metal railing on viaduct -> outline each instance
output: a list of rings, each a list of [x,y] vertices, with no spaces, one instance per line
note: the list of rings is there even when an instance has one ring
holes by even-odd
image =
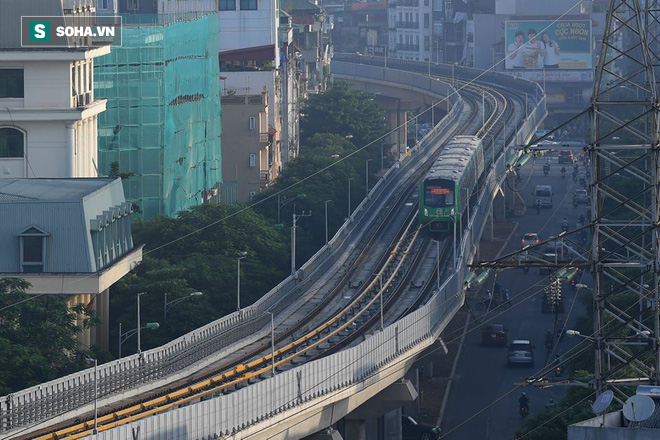
[[[446,280],[426,305],[352,348],[297,367],[236,391],[100,432],[94,437],[100,439],[131,439],[138,432],[150,439],[178,439],[215,438],[230,435],[240,438],[299,438],[331,425],[374,394],[403,376],[418,354],[431,345],[464,301],[463,283],[466,264],[472,261],[491,205],[512,150],[500,140],[500,155],[486,180],[488,187],[481,194],[477,209],[472,213],[460,247],[460,269]],[[432,80],[433,96],[448,95],[451,109],[443,120],[421,141],[412,157],[404,157],[385,174],[326,246],[319,250],[302,268],[303,280],[287,278],[252,306],[204,326],[161,347],[99,366],[97,376],[101,406],[120,401],[185,377],[266,335],[269,331],[270,318],[265,311],[277,312],[285,307],[288,299],[297,296],[322,274],[339,261],[350,258],[356,237],[373,219],[374,208],[385,203],[393,188],[424,162],[432,159],[439,145],[447,140],[442,136],[447,126],[455,125],[464,117],[465,105],[449,84]],[[90,412],[94,401],[94,370],[90,369],[0,398],[0,438],[9,438]],[[376,66],[358,65],[350,59],[337,59],[332,70],[339,75],[360,76],[364,79],[375,78],[403,86],[429,89],[428,77],[408,72],[402,73]],[[528,141],[545,114],[545,97],[535,91],[536,85],[503,75],[489,74],[485,81],[509,85],[519,91],[522,84],[540,97],[523,122],[509,128],[516,144]],[[464,77],[477,76],[481,71],[461,68]]]

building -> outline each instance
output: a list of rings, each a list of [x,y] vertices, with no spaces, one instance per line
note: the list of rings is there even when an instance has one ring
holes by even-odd
[[[87,346],[98,344],[107,349],[108,341],[109,288],[142,261],[142,246],[134,246],[131,234],[131,203],[125,201],[121,181],[117,179],[101,178],[57,179],[7,179],[0,179],[0,277],[19,277],[31,283],[30,294],[61,294],[67,296],[69,307],[81,303],[90,307],[103,319],[101,324],[83,332],[80,337],[82,343]]]
[[[270,109],[268,123],[274,132],[273,146],[273,162],[267,166],[276,170],[275,178],[281,168],[282,164],[296,157],[299,147],[296,134],[289,131],[289,121],[297,121],[297,117],[287,99],[295,88],[295,76],[290,74],[291,67],[287,68],[287,61],[292,59],[292,54],[281,48],[280,35],[289,35],[280,24],[280,10],[277,2],[266,0],[220,0],[218,14],[220,26],[219,40],[220,62],[220,70],[224,80],[226,93],[248,96],[266,89],[269,94],[268,100]],[[284,27],[291,25],[284,19]],[[283,69],[281,65],[282,60],[286,61]]]
[[[106,107],[106,101],[95,96],[93,85],[95,60],[110,53],[110,46],[93,47],[23,48],[20,40],[21,16],[39,15],[44,16],[85,16],[93,13],[95,0],[4,0],[0,4],[0,178],[33,178],[96,177],[98,164],[97,149],[97,119]]]
[[[265,90],[260,94],[242,95],[244,94],[223,95],[222,99],[224,132],[223,137],[223,172],[225,192],[223,196],[223,201],[244,203],[249,202],[268,185],[274,172],[271,165],[278,162],[272,157],[275,153],[272,148],[274,136],[274,131],[268,125],[269,106],[268,101],[269,93]]]
[[[218,68],[218,13],[191,13],[172,10],[165,13],[153,13],[152,2],[120,2],[120,13],[126,5],[137,6],[150,13],[123,14],[122,46],[114,48],[113,52],[99,59],[95,67],[95,88],[98,94],[108,100],[107,110],[99,120],[99,174],[110,175],[112,169],[134,174],[124,181],[126,197],[137,205],[141,212],[134,214],[143,219],[148,219],[158,215],[174,216],[177,212],[218,198],[222,181],[220,76]]]
[[[559,0],[549,3],[530,2],[522,0],[481,0],[469,3],[462,49],[465,58],[460,61],[465,66],[499,71],[539,83],[546,93],[549,115],[544,126],[552,128],[569,119],[589,105],[594,78],[594,66],[604,31],[606,4],[602,1],[576,3],[569,0]],[[543,57],[524,57],[527,63],[518,67],[509,57],[515,44],[515,34],[522,32],[522,41],[526,43],[532,30],[538,33],[537,40],[541,40],[545,31],[561,48],[559,62],[555,68],[544,68]],[[460,36],[454,39],[447,37],[446,42],[461,48]],[[586,119],[577,132],[584,132]]]

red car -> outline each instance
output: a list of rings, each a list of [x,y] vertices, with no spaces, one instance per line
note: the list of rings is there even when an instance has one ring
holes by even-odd
[[[506,346],[507,342],[507,329],[501,324],[489,324],[484,327],[482,331],[482,345],[497,345]]]

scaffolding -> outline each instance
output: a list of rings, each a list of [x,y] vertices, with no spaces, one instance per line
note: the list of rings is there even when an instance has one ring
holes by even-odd
[[[179,211],[205,202],[221,184],[221,127],[220,78],[218,60],[218,15],[212,13],[188,21],[164,20],[161,16],[129,15],[123,17],[122,47],[113,47],[111,53],[95,61],[95,95],[108,100],[106,111],[98,116],[99,175],[108,175],[112,162],[118,162],[120,173],[135,173],[123,181],[126,198],[139,206],[143,220],[159,215],[173,216]]]

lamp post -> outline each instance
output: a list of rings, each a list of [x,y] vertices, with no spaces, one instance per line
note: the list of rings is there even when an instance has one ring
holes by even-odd
[[[247,252],[243,251],[245,252],[240,252],[236,258],[237,260],[237,311],[239,312],[241,311],[240,298],[240,261],[246,257],[247,256]]]
[[[299,194],[295,196],[297,197],[288,198],[290,199],[285,198],[284,201],[281,201],[280,194],[278,194],[277,219],[277,223],[279,224],[281,223],[280,219],[280,215],[281,207],[282,207],[291,202],[297,200],[304,199],[306,198],[306,194]]]
[[[350,177],[352,178],[348,178],[348,217],[350,220],[351,212],[351,182],[354,178]]]
[[[373,160],[374,159],[366,159],[365,165],[366,169],[366,175],[365,173],[366,183],[366,193],[365,197],[367,197],[369,193],[369,162]]]
[[[267,311],[265,313],[270,315],[271,319],[271,348],[272,370],[272,374],[273,378],[276,374],[275,365],[275,343],[274,322],[274,313],[272,312]]]
[[[327,245],[329,241],[328,238],[328,203],[333,201],[331,200],[327,200],[324,202],[325,206],[325,241],[326,245]]]
[[[138,329],[133,329],[126,332],[122,334],[122,324],[120,321],[119,326],[118,351],[118,358],[121,359],[122,355],[122,350],[121,348],[123,343],[138,332]],[[159,328],[160,324],[157,322],[151,322],[142,327],[142,329],[147,329],[154,330]]]
[[[312,213],[310,212],[306,214],[304,210],[300,215],[293,213],[293,222],[291,230],[291,275],[295,277],[296,269],[296,224],[298,219],[302,217],[310,217]]]
[[[148,292],[142,292],[137,294],[137,353],[141,355],[141,331],[140,333],[141,326],[140,305],[140,297],[146,294]]]
[[[93,435],[98,435],[98,377],[97,375],[98,359],[86,358],[87,363],[93,363],[94,367],[94,418]]]
[[[165,322],[167,313],[174,305],[193,297],[200,296],[204,294],[202,292],[196,291],[197,292],[192,292],[187,296],[175,299],[168,302],[167,300],[168,294],[166,291],[164,294],[164,310],[163,319]]]

